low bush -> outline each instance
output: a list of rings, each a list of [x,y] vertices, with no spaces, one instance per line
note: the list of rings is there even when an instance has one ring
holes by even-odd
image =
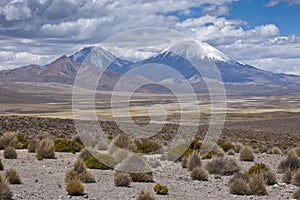
[[[300,159],[298,157],[292,156],[287,156],[287,158],[281,161],[278,167],[278,172],[280,173],[284,173],[288,170],[295,171],[300,168]]]
[[[223,157],[224,155],[224,151],[220,146],[216,145],[210,152],[206,153],[203,157],[203,159],[210,159],[214,157]]]
[[[115,186],[122,187],[128,187],[130,185],[131,179],[129,174],[124,172],[115,171],[114,176],[114,182]]]
[[[231,194],[242,195],[250,195],[250,190],[248,182],[249,182],[249,176],[246,174],[239,173],[235,173],[231,179],[229,181],[229,191]]]
[[[261,174],[263,177],[267,185],[273,185],[277,183],[276,175],[272,170],[271,172],[270,168],[263,163],[256,163],[248,169],[247,173],[251,176],[255,174]]]
[[[290,184],[292,180],[292,178],[293,172],[291,170],[287,170],[282,176],[282,182],[288,184]]]
[[[25,137],[24,135],[19,134],[15,137],[17,138],[17,142],[13,145],[15,149],[27,149],[27,147],[29,143],[29,142]]]
[[[4,167],[0,158],[0,171],[3,171],[4,169]]]
[[[195,151],[188,157],[188,161],[187,166],[189,171],[191,171],[195,168],[197,167],[201,167],[202,166],[201,161],[201,159],[198,152],[196,151]]]
[[[156,200],[155,194],[153,192],[147,191],[141,191],[139,195],[138,195],[136,199],[139,200]]]
[[[69,195],[75,196],[79,196],[84,195],[84,186],[82,182],[80,180],[75,178],[76,179],[71,180],[68,184],[67,183],[66,190]]]
[[[208,171],[204,168],[200,167],[195,167],[197,168],[193,168],[193,170],[191,172],[191,178],[194,180],[204,181],[208,181],[208,175],[209,175]]]
[[[155,190],[156,194],[161,195],[168,195],[168,190],[167,186],[162,185],[160,184],[156,184],[154,187],[154,192]]]
[[[17,171],[13,169],[10,169],[5,172],[5,177],[10,184],[21,184],[21,180],[19,175]]]
[[[279,155],[283,155],[283,154],[282,150],[278,147],[273,147],[266,152],[269,154],[274,154]]]
[[[252,175],[250,179],[249,184],[250,191],[252,195],[257,195],[261,196],[264,195],[268,195],[268,193],[266,187],[265,181],[262,175],[260,174],[255,174],[253,175]]]
[[[17,138],[15,134],[16,133],[10,132],[5,132],[0,138],[0,150],[4,150],[5,148],[9,146],[13,146],[16,142],[17,144]]]
[[[146,138],[140,138],[135,140],[136,150],[137,153],[151,153],[160,150],[162,147],[162,145],[158,140]]]
[[[207,169],[210,174],[227,175],[231,175],[235,173],[236,172],[240,171],[241,167],[238,165],[236,161],[230,158],[218,157],[216,158],[215,158],[210,161],[208,161],[205,168]]]
[[[0,199],[3,200],[11,200],[13,195],[8,182],[7,181],[1,174],[0,176]]]
[[[36,152],[37,144],[38,146],[39,140],[35,138],[33,139],[31,139],[28,144],[27,149],[29,153],[35,153]]]
[[[15,147],[9,146],[5,148],[4,153],[4,158],[9,159],[17,159],[17,153],[15,149],[13,148]]]
[[[73,153],[81,151],[82,148],[83,150],[83,145],[72,140],[68,140],[65,139],[61,140],[56,140],[55,143],[55,148],[54,146],[55,152],[71,152]]]
[[[98,154],[96,155],[91,157],[85,161],[85,163],[87,168],[96,169],[106,170],[113,169],[118,163],[118,161],[113,157],[107,154]]]
[[[132,154],[129,156],[119,164],[117,165],[115,169],[118,171],[124,171],[128,172],[133,182],[153,182],[153,174],[146,160],[141,156],[134,154]]]
[[[300,169],[299,169],[293,174],[292,179],[292,184],[296,186],[300,186]]]
[[[293,193],[292,197],[293,199],[300,200],[300,189],[298,189]]]
[[[232,143],[228,142],[224,143],[222,143],[218,145],[225,151],[223,152],[228,152],[230,150],[234,150],[235,148],[235,147]]]
[[[235,155],[235,151],[232,149],[231,149],[226,153],[229,155]]]
[[[36,156],[38,160],[49,159],[53,159],[55,158],[54,143],[53,139],[49,138],[44,138],[46,139],[43,139],[38,143],[36,151]]]
[[[243,147],[240,151],[240,153],[239,157],[241,161],[254,161],[254,153],[252,148],[248,146]]]

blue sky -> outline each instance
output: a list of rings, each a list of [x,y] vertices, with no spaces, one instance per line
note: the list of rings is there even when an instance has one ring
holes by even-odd
[[[1,0],[0,5],[0,70],[14,68],[34,63],[44,65],[64,54],[69,55],[86,46],[95,45],[117,33],[135,28],[150,27],[161,27],[179,31],[197,40],[206,42],[223,52],[231,58],[250,64],[262,69],[278,73],[300,74],[300,28],[299,24],[300,14],[300,0],[193,0],[189,1],[177,0],[124,0],[120,1],[106,0],[97,1],[85,0]]]

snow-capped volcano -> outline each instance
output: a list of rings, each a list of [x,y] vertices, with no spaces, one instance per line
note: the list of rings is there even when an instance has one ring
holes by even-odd
[[[181,41],[174,44],[173,44],[165,50],[160,53],[162,54],[166,54],[172,52],[170,53],[176,54],[187,59],[188,58],[193,59],[197,58],[219,61],[227,62],[232,60],[220,51],[204,42],[188,41]]]

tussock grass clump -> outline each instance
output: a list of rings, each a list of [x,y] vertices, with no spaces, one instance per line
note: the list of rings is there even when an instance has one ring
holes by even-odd
[[[287,155],[289,156],[293,156],[300,157],[300,147],[294,147],[296,148],[292,148],[292,149],[288,151]]]
[[[136,199],[139,200],[156,200],[155,194],[153,192],[149,191],[141,191],[139,195],[138,195]]]
[[[65,177],[65,182],[68,183],[75,178],[79,179],[80,180],[84,183],[95,183],[96,181],[94,175],[87,171],[86,168],[84,161],[82,159],[78,158],[75,163],[74,166],[73,170],[66,172]]]
[[[125,149],[130,151],[135,152],[137,148],[135,144],[134,139],[126,134],[119,134],[114,138],[112,139],[111,143],[116,146],[122,149]],[[114,152],[109,152],[109,154],[111,154]]]
[[[72,140],[69,140],[64,139],[60,140],[56,140],[55,143],[55,148],[54,146],[55,152],[73,152],[73,153],[81,151],[82,148],[83,150],[83,145],[82,145],[79,143]]]
[[[300,169],[299,169],[293,174],[292,179],[292,184],[296,186],[300,186]]]
[[[15,137],[17,138],[17,142],[13,145],[15,149],[27,149],[28,144],[29,142],[25,137],[24,135],[19,134]]]
[[[197,167],[201,167],[202,166],[201,161],[201,159],[198,152],[196,151],[195,151],[188,157],[188,161],[187,166],[189,171],[191,171],[195,168]]]
[[[76,179],[71,180],[68,184],[67,183],[66,190],[69,195],[75,196],[79,196],[84,195],[84,191],[85,189],[83,184],[80,180],[75,178]]]
[[[13,195],[8,182],[7,181],[1,174],[0,176],[0,199],[3,200],[11,200]]]
[[[194,180],[204,181],[208,181],[208,175],[209,175],[208,171],[204,168],[200,167],[195,167],[197,168],[193,168],[193,170],[191,172],[191,178]]]
[[[5,172],[5,177],[10,184],[21,184],[21,180],[19,175],[17,171],[13,169],[10,169]]]
[[[250,191],[249,185],[248,183],[250,178],[249,175],[241,173],[237,172],[239,173],[235,173],[231,179],[229,181],[229,191],[231,194],[242,195],[250,195],[251,192]]]
[[[254,174],[250,176],[246,173],[236,173],[229,181],[229,190],[231,194],[242,195],[268,195],[265,182],[263,177],[262,174]]]
[[[187,168],[188,166],[188,159],[189,161],[188,157],[184,156],[182,159],[181,164],[182,168]]]
[[[241,161],[254,161],[254,153],[252,148],[248,146],[244,146],[240,151],[240,153],[239,157]]]
[[[147,138],[139,138],[134,141],[136,146],[136,152],[139,153],[151,153],[160,150],[162,148],[162,144],[158,140]]]
[[[224,151],[224,152],[228,152],[230,150],[234,150],[235,149],[235,145],[230,142],[226,141],[222,142],[220,142],[219,145]]]
[[[266,152],[269,154],[274,154],[279,155],[283,155],[283,154],[282,150],[278,147],[273,147]]]
[[[230,158],[218,157],[216,158],[215,158],[210,161],[208,161],[205,168],[207,169],[210,174],[225,175],[231,175],[235,173],[236,172],[240,171],[241,167],[238,165],[236,161]]]
[[[11,146],[12,146],[17,143],[17,138],[14,132],[5,132],[0,138],[0,150],[4,150],[6,147]]]
[[[36,151],[36,156],[38,160],[49,159],[53,159],[55,158],[54,143],[53,139],[49,138],[44,138],[46,139],[42,139],[38,144]]]
[[[132,154],[129,156],[119,164],[117,165],[115,169],[118,171],[128,172],[133,182],[153,182],[153,174],[150,167],[145,159],[141,156],[134,154]]]
[[[288,170],[295,171],[300,168],[300,159],[298,157],[292,156],[287,156],[287,158],[281,161],[278,167],[278,172],[280,173],[284,173]]]
[[[250,179],[249,184],[250,191],[252,195],[260,195],[258,196],[268,195],[268,193],[266,187],[265,181],[262,175],[260,174],[256,174],[252,175]]]
[[[0,158],[0,171],[3,171],[4,169],[4,167]]]
[[[81,150],[78,156],[78,158],[79,158],[85,161],[92,157],[93,156],[88,149],[85,148]]]
[[[155,190],[156,194],[161,195],[168,195],[168,190],[167,186],[161,185],[163,184],[156,184],[154,187],[154,192]]]
[[[32,139],[31,139],[28,144],[27,149],[29,153],[35,153],[36,151],[37,146],[39,142],[40,141],[36,138]]]
[[[297,189],[293,194],[292,198],[298,200],[300,200],[300,189]]]
[[[287,170],[283,175],[282,173],[282,182],[288,184],[290,184],[292,179],[293,172],[291,170]]]
[[[17,159],[17,153],[14,147],[10,146],[7,146],[4,151],[4,158],[9,159]]]
[[[131,179],[129,174],[124,172],[115,171],[114,176],[114,182],[115,186],[120,187],[128,187],[130,185]]]
[[[214,157],[224,157],[225,154],[224,151],[220,146],[216,145],[217,146],[214,146],[212,150],[205,155],[204,154],[203,159],[210,159]]]
[[[263,163],[256,163],[248,169],[247,173],[250,175],[259,174],[261,174],[266,182],[267,185],[273,185],[277,183],[276,174],[272,171],[271,171],[269,167]]]

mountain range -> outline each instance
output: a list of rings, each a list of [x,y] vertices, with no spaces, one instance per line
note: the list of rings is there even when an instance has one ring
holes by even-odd
[[[97,89],[102,90],[112,90],[117,82],[121,77],[127,85],[132,86],[140,84],[146,81],[159,84],[154,87],[145,86],[141,91],[148,92],[167,92],[158,85],[162,83],[175,84],[181,84],[188,81],[193,87],[196,92],[203,92],[207,91],[205,82],[205,78],[215,79],[209,75],[213,69],[206,67],[210,65],[216,67],[220,74],[220,81],[224,82],[227,92],[240,93],[277,93],[282,94],[299,93],[300,83],[300,76],[265,71],[230,58],[218,50],[205,43],[195,45],[188,42],[178,42],[170,47],[146,59],[135,62],[128,61],[117,57],[111,53],[99,47],[86,47],[70,56],[64,55],[52,62],[44,66],[34,64],[14,69],[0,71],[0,78],[1,82],[36,82],[47,83],[52,82],[64,84],[73,84],[80,68],[84,69],[86,78],[92,77],[101,72],[103,66],[108,66],[102,76]],[[92,55],[101,61],[101,66],[95,66],[89,62]],[[164,71],[164,66],[170,67]],[[204,74],[198,72],[200,67],[201,70]],[[203,64],[198,66],[199,62]]]

